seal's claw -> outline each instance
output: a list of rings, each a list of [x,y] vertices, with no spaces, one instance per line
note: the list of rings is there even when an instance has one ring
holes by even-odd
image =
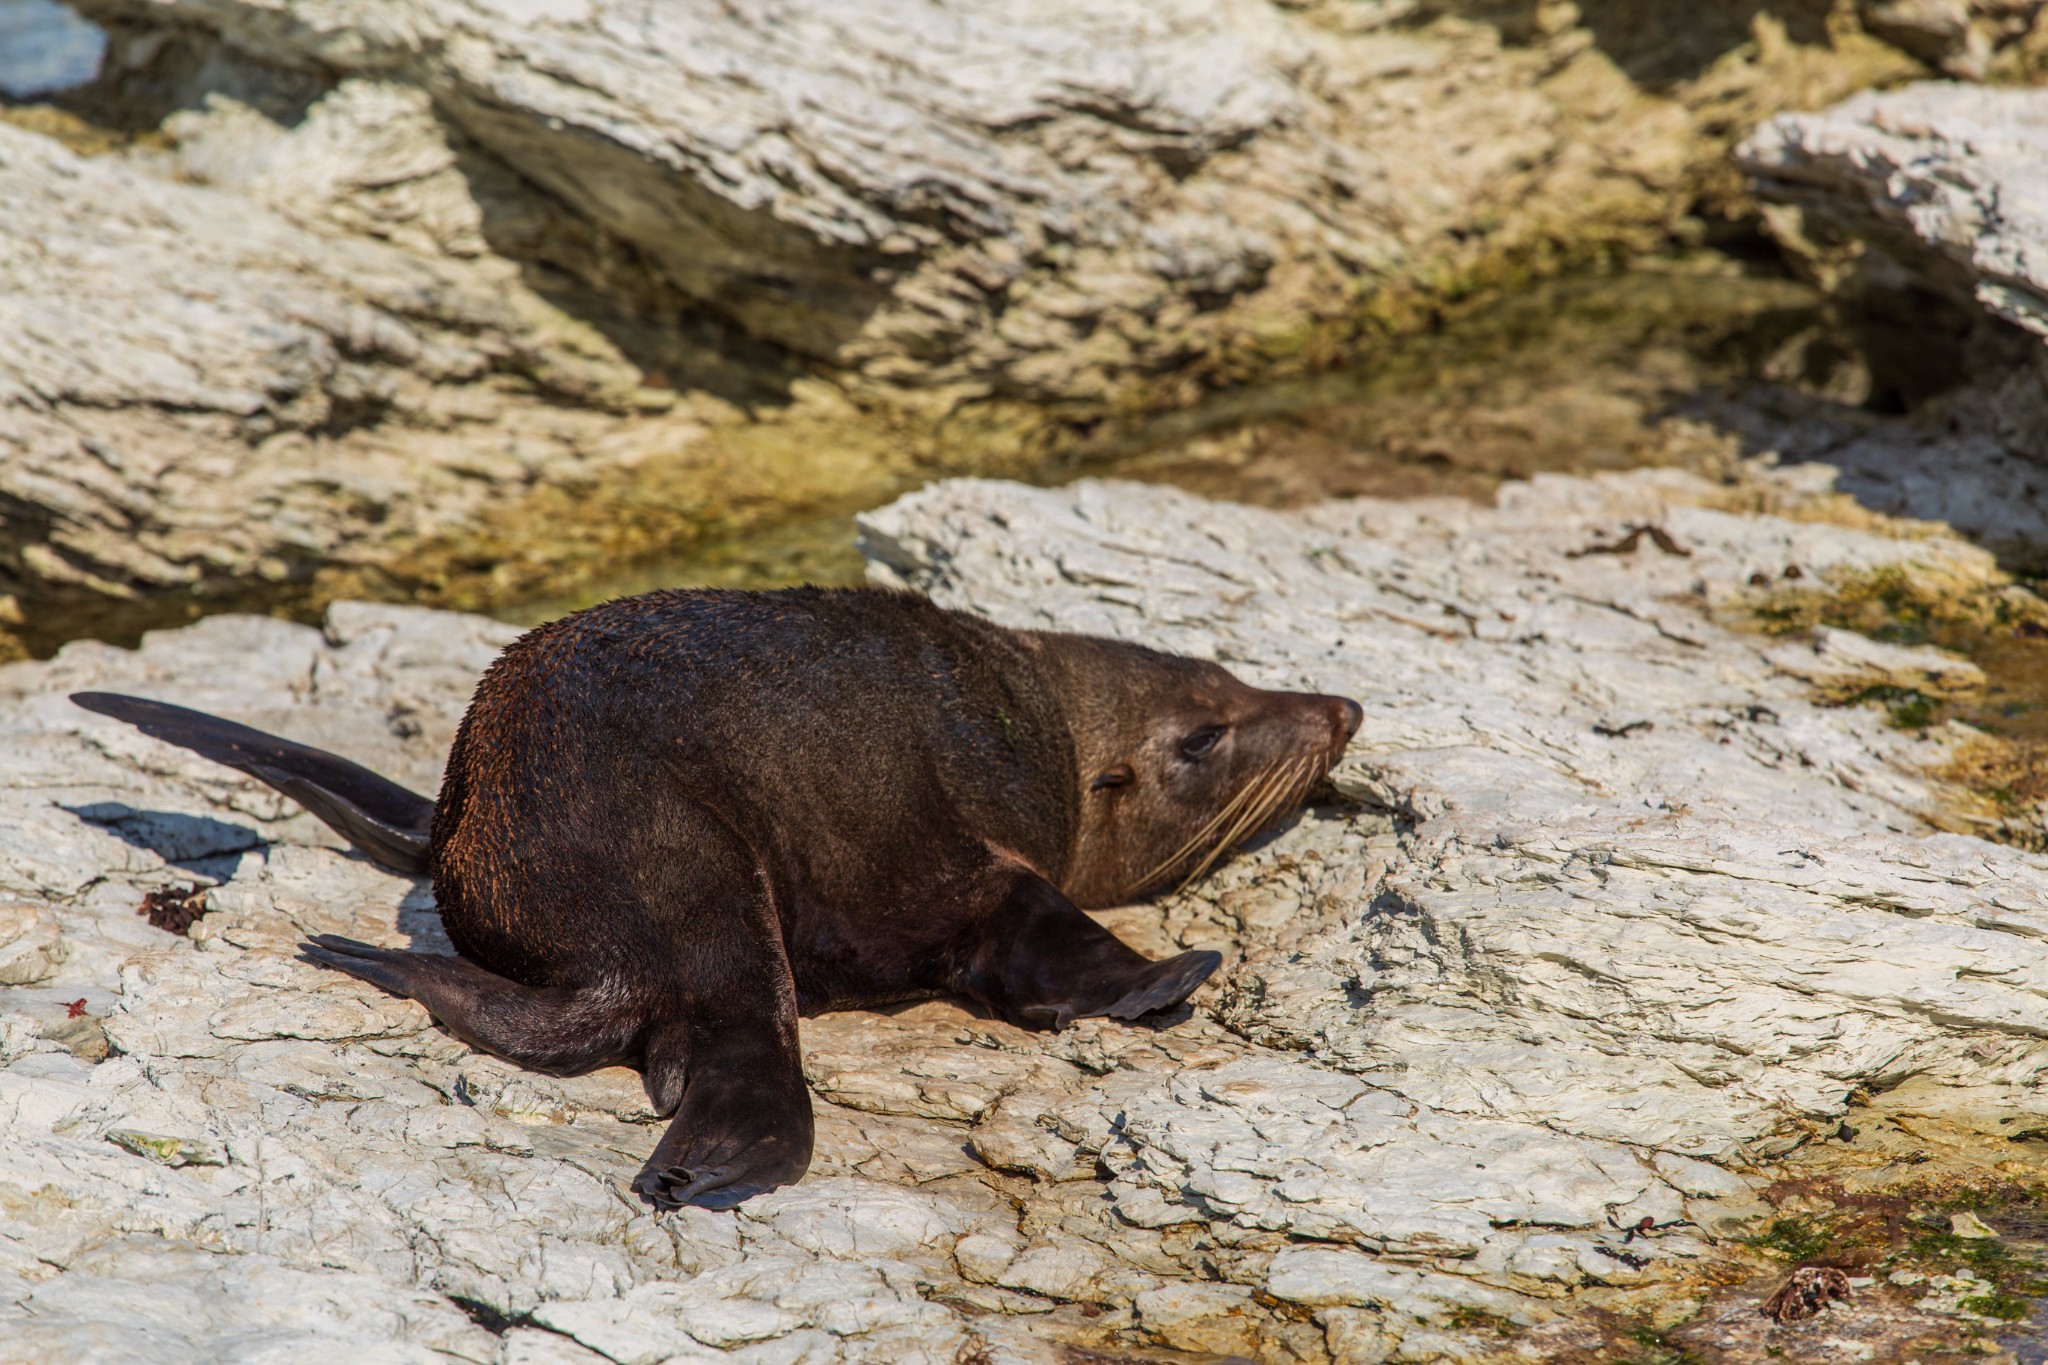
[[[679,1164],[656,1168],[652,1164],[632,1182],[631,1188],[663,1212],[687,1205],[722,1210],[800,1178],[806,1162],[794,1166],[778,1151],[756,1152],[756,1160],[748,1161],[745,1154],[736,1159],[714,1164]]]
[[[813,1142],[811,1098],[794,1053],[782,1059],[745,1049],[719,1058],[708,1044],[699,1049],[674,1120],[632,1184],[633,1191],[664,1211],[685,1205],[722,1209],[800,1179],[808,1168]],[[664,1069],[659,1057],[653,1070]]]
[[[347,973],[394,994],[412,995],[405,959],[412,955],[335,935],[315,934],[300,944],[301,960]]]
[[[690,1171],[680,1167],[670,1167],[659,1171],[645,1171],[631,1183],[632,1190],[647,1200],[659,1211],[669,1211],[683,1206],[685,1192],[695,1192],[696,1186]]]
[[[704,1168],[672,1167],[644,1174],[634,1182],[633,1189],[644,1196],[660,1210],[667,1211],[689,1205],[718,1210],[730,1208],[747,1199],[777,1187],[778,1182],[770,1183],[746,1179],[747,1171],[728,1165]]]

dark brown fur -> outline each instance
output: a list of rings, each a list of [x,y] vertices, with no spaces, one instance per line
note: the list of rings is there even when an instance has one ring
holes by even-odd
[[[802,589],[773,593],[659,592],[582,611],[526,634],[488,669],[457,735],[432,820],[430,865],[443,920],[460,957],[432,958],[320,936],[307,955],[419,1000],[465,1041],[538,1069],[567,1074],[618,1062],[640,1067],[657,1108],[676,1117],[636,1185],[658,1204],[729,1202],[800,1177],[811,1155],[811,1112],[797,1051],[798,1015],[956,993],[1023,1025],[1059,1027],[1088,1014],[1130,1017],[1183,1000],[1219,963],[1213,952],[1149,962],[1076,908],[1114,904],[1198,872],[1226,848],[1295,806],[1341,753],[1361,713],[1342,698],[1255,691],[1215,665],[1089,637],[1009,630],[904,593]],[[378,830],[412,828],[404,802],[378,791]],[[251,740],[226,759],[264,777]]]

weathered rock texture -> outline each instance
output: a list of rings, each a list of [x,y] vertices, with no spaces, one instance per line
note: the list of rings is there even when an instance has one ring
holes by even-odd
[[[546,263],[519,266],[485,242],[541,244],[570,255],[590,247],[590,225],[525,192],[510,173],[453,142],[419,90],[389,83],[292,81],[230,65],[217,79],[242,93],[166,119],[168,142],[95,157],[0,123],[0,658],[15,644],[42,651],[81,635],[126,633],[229,605],[302,608],[342,593],[475,603],[520,596],[632,556],[684,545],[709,522],[740,526],[763,509],[893,489],[927,447],[858,428],[844,403],[813,383],[806,399],[750,421],[731,401],[778,372],[747,373],[745,345],[722,357],[676,329],[656,335],[568,290]],[[289,127],[257,111],[297,100]],[[646,282],[624,262],[621,291]]]
[[[876,574],[1016,623],[1094,630],[1215,657],[1262,683],[1345,690],[1369,716],[1336,781],[1354,804],[1316,808],[1191,891],[1106,917],[1147,950],[1216,945],[1233,959],[1186,1019],[1030,1035],[943,1004],[806,1021],[804,1051],[819,1113],[819,1159],[807,1181],[726,1212],[651,1217],[625,1190],[657,1129],[629,1072],[553,1081],[468,1052],[412,1006],[293,959],[297,937],[320,930],[431,949],[444,944],[425,886],[375,871],[266,789],[69,706],[67,690],[110,686],[170,697],[334,748],[427,790],[471,680],[509,634],[495,623],[413,609],[337,604],[322,630],[233,615],[150,637],[136,653],[84,642],[0,676],[0,935],[0,1217],[0,1358],[520,1360],[1049,1361],[1070,1341],[1240,1353],[1267,1362],[1536,1358],[1595,1349],[1604,1329],[1584,1311],[1684,1297],[1760,1205],[1758,1166],[1833,1122],[1854,1090],[1918,1081],[1933,1108],[2007,1117],[2030,1100],[2048,1055],[2037,1020],[2048,977],[2048,860],[1928,829],[1940,791],[1921,771],[1960,740],[1892,731],[1873,709],[1823,707],[1764,653],[1782,644],[1713,625],[1797,565],[1809,586],[1885,569],[1958,588],[1996,586],[1988,555],[1951,541],[1714,510],[1758,492],[1645,474],[1511,487],[1500,507],[1354,502],[1283,516],[1127,485],[943,484],[866,518]],[[1889,675],[1965,677],[1937,655],[1867,650],[1830,636],[1809,652]],[[180,939],[137,914],[146,894],[193,884],[207,913]]]
[[[2048,420],[2048,90],[1925,83],[1890,92],[1861,94],[1823,113],[1779,115],[1736,151],[1769,207],[1765,218],[1782,243],[1823,281],[1862,308],[1894,314],[1928,343],[1914,363],[1954,389],[1926,414],[1918,431],[1891,424],[1867,439],[1846,441],[1825,457],[1845,469],[1847,487],[1876,508],[1944,519],[2035,566],[2048,565]]]
[[[300,226],[240,196],[167,178],[120,159],[79,157],[54,141],[0,125],[0,387],[0,603],[22,627],[27,601],[44,636],[82,633],[95,605],[175,592],[195,600],[297,581],[321,566],[373,565],[539,483],[589,485],[654,442],[605,450],[600,440],[635,401],[639,375],[604,338],[541,302],[505,260],[434,260],[352,235]]]
[[[1481,23],[1407,3],[1277,6],[1258,0],[1119,1],[1078,5],[669,5],[652,12],[604,0],[508,5],[452,0],[378,0],[363,4],[90,1],[87,12],[121,24],[203,26],[243,54],[286,67],[406,82],[429,93],[444,117],[518,173],[640,251],[681,291],[798,353],[888,384],[940,389],[949,402],[988,394],[1095,403],[1151,386],[1192,391],[1221,372],[1267,366],[1392,285],[1432,290],[1517,252],[1654,235],[1669,226],[1737,123],[1912,70],[1911,58],[1861,34],[1848,14],[1828,34],[1801,17],[1689,11],[1678,36],[1664,14],[1511,13]],[[2003,45],[2030,32],[2038,4],[2002,9]]]
[[[1891,270],[1910,269],[1940,291],[1972,300],[1993,316],[2042,338],[2048,333],[2048,91],[1988,88],[1950,83],[1920,83],[1894,92],[1865,92],[1825,112],[1777,116],[1738,149],[1738,158],[1759,180],[1762,194],[1800,208],[1811,226],[1886,253]]]
[[[824,501],[871,503],[936,472],[1017,472],[1108,421],[1190,403],[1219,385],[1327,364],[1367,338],[1413,326],[1436,304],[1567,262],[1687,237],[1736,193],[1721,153],[1755,119],[1924,69],[2017,70],[2043,55],[2039,0],[1813,11],[1726,6],[1423,6],[1410,1],[1119,0],[1078,4],[617,4],[611,0],[89,1],[81,8],[112,27],[106,75],[71,107],[148,133],[133,161],[216,194],[7,142],[6,286],[43,319],[0,351],[0,466],[7,478],[0,584],[29,646],[174,619],[189,588],[248,605],[305,606],[345,592],[489,605],[627,557],[686,548],[701,526]],[[52,322],[52,299],[88,305]]]

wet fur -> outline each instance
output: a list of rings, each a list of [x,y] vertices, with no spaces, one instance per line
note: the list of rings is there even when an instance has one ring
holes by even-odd
[[[798,1015],[951,994],[966,996],[1027,1027],[1059,1027],[1086,1015],[1134,1016],[1180,1002],[1220,963],[1213,952],[1149,962],[1080,912],[1197,875],[1231,846],[1297,803],[1341,752],[1359,712],[1341,699],[1251,690],[1214,665],[1088,637],[1012,631],[900,592],[800,589],[771,593],[661,591],[576,613],[521,637],[486,671],[456,738],[432,818],[430,866],[443,921],[460,957],[437,958],[318,936],[306,956],[417,1000],[469,1044],[558,1075],[619,1063],[640,1067],[658,1110],[676,1116],[635,1186],[657,1204],[728,1203],[800,1177],[810,1161],[812,1116],[797,1049]],[[227,746],[180,714],[123,717],[280,785],[254,731]],[[394,817],[418,811],[359,778],[344,775]],[[113,714],[153,704],[95,694],[84,703]],[[304,785],[307,749],[271,739],[300,764],[284,776]],[[1190,733],[1222,732],[1198,761],[1187,758]]]

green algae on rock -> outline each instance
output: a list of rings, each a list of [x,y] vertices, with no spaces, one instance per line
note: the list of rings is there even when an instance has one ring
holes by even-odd
[[[1778,650],[1769,655],[1784,670],[1813,682],[1817,696],[1834,705],[1878,707],[1895,729],[1924,735],[1938,727],[1960,738],[1931,757],[1932,774],[1947,784],[1941,809],[1932,816],[1946,827],[2039,852],[2048,849],[2048,605],[2035,584],[2009,576],[1986,556],[1976,560],[1941,557],[1819,575],[1817,580],[1761,574],[1723,608],[1722,620],[1793,640],[1818,639],[1842,631],[1896,653],[1901,663],[1826,676]],[[1808,507],[1809,516],[1841,507],[1837,498]],[[1928,529],[1907,523],[1897,528],[1908,535],[1928,536]],[[1850,518],[1862,522],[1867,514],[1855,508]]]

